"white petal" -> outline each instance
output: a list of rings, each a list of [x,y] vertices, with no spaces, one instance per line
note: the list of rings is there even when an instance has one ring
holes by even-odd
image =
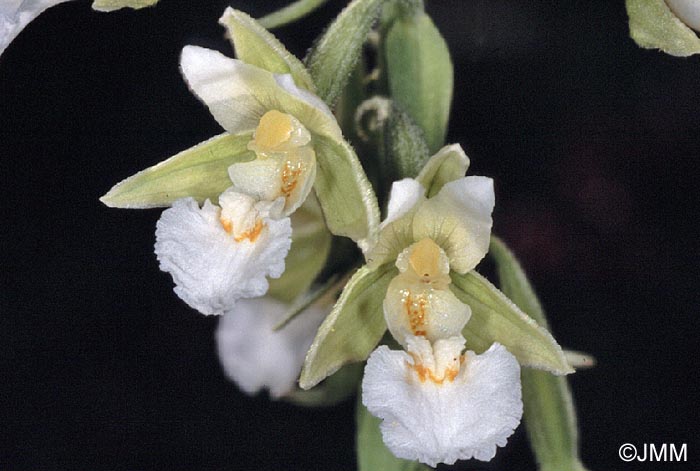
[[[413,179],[407,178],[393,183],[388,204],[387,217],[379,226],[379,235],[375,244],[367,250],[365,255],[368,263],[376,266],[396,259],[400,252],[414,242],[412,224],[412,218],[415,211],[425,199],[424,195],[425,190],[420,183]]]
[[[700,32],[700,3],[696,0],[666,0],[666,2],[673,12],[688,26]]]
[[[442,463],[451,464],[460,459],[492,460],[498,446],[505,446],[507,439],[519,424],[522,413],[519,364],[502,345],[496,344],[480,356],[470,351],[465,354],[466,358],[454,380],[438,384],[426,378],[422,383],[412,366],[417,358],[428,364],[433,353],[426,340],[416,337],[409,347],[414,356],[401,351],[393,351],[384,346],[377,348],[368,359],[362,386],[363,402],[371,413],[383,419],[381,430],[385,444],[397,457],[420,461],[432,466]],[[438,365],[452,359],[460,344],[451,339],[434,347],[434,363]]]
[[[227,57],[216,51],[194,46],[187,46],[182,50],[181,61],[181,69],[185,79],[192,90],[209,108],[214,117],[224,129],[230,133],[235,134],[254,131],[260,119],[267,110],[260,102],[255,99],[250,83],[260,79],[265,80],[269,74],[258,68]]]
[[[237,299],[264,295],[268,288],[266,277],[278,278],[284,270],[284,259],[291,245],[291,226],[289,218],[275,219],[263,218],[264,226],[258,237],[252,242],[246,239],[238,242],[224,230],[220,220],[221,210],[207,200],[201,209],[193,198],[185,198],[175,202],[172,208],[165,210],[157,224],[155,250],[162,270],[170,273],[176,285],[174,290],[187,304],[205,314],[221,314],[232,308]]]
[[[235,134],[254,131],[264,113],[271,110],[277,110],[294,116],[312,133],[320,134],[338,140],[342,140],[342,133],[333,115],[329,113],[328,107],[310,93],[291,86],[288,78],[225,56],[219,52],[195,46],[187,46],[182,50],[181,67],[184,78],[192,90],[209,108],[213,116],[226,131]]]
[[[419,207],[413,220],[413,232],[415,240],[431,237],[449,256],[451,268],[459,273],[465,273],[473,269],[488,251],[492,222],[491,214],[495,203],[495,198],[492,179],[478,176],[470,176],[447,183],[436,196],[427,200]]]
[[[421,201],[424,199],[425,189],[417,180],[407,178],[402,180],[394,182],[391,189],[389,199],[386,219],[381,223],[380,228],[383,228],[405,215]]]
[[[0,0],[0,56],[12,41],[27,25],[44,11],[50,7],[64,2],[69,0]]]
[[[317,96],[310,92],[301,88],[297,87],[291,75],[287,74],[282,75],[276,74],[275,78],[280,87],[298,98],[328,115],[331,119],[335,120],[334,116],[327,104]]]
[[[240,300],[234,309],[228,312],[220,319],[216,333],[217,344],[220,361],[227,376],[235,382],[245,392],[252,395],[264,388],[269,390],[272,397],[281,397],[293,389],[297,380],[307,351],[312,342],[318,327],[329,311],[321,308],[311,307],[297,316],[282,329],[274,332],[273,328],[287,312],[288,306],[269,297]]]

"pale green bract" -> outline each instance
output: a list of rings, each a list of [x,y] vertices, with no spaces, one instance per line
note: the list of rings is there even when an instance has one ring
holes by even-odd
[[[388,264],[373,270],[366,266],[359,269],[352,277],[345,287],[339,299],[329,315],[322,324],[307,354],[300,378],[299,383],[303,389],[311,388],[346,364],[365,360],[377,345],[387,328],[382,309],[383,300],[389,283],[399,272],[393,265]]]
[[[700,53],[700,38],[673,13],[664,0],[626,0],[626,6],[629,19],[630,35],[640,47],[651,49],[659,49],[671,55],[684,57]]]
[[[472,315],[463,332],[468,348],[480,353],[487,350],[495,341],[503,345],[515,356],[521,365],[545,370],[557,375],[563,375],[575,372],[567,362],[563,351],[548,331],[523,312],[505,295],[477,272],[472,271],[462,275],[451,272],[452,283],[450,287],[459,300],[471,307]]]
[[[530,442],[541,471],[586,471],[579,457],[576,417],[571,392],[566,378],[554,376],[546,372],[524,368],[521,374],[523,391],[524,419]],[[547,328],[547,322],[542,308],[535,293],[518,261],[507,247],[500,239],[493,237],[490,253],[495,261],[502,291],[542,326]]]
[[[155,5],[160,0],[94,0],[92,7],[95,10],[104,12],[108,12],[126,8],[139,9]]]
[[[413,119],[424,132],[429,152],[435,152],[443,145],[447,129],[453,86],[453,66],[446,43],[430,18],[424,13],[399,18],[393,22],[386,37],[385,49],[389,87],[392,97]]]
[[[385,0],[353,0],[340,14],[310,51],[305,61],[317,87],[319,96],[328,104],[333,105],[340,96],[360,55],[362,48],[373,25],[377,19]]]
[[[137,209],[170,206],[175,200],[189,196],[194,198],[200,203],[207,199],[216,202],[219,195],[231,185],[227,170],[229,166],[235,163],[253,160],[255,155],[245,147],[251,139],[252,134],[233,135],[225,133],[212,138],[142,171],[117,184],[100,199],[106,206]]]
[[[326,3],[329,0],[298,0],[257,20],[264,28],[273,29],[291,23],[300,19],[309,14]]]

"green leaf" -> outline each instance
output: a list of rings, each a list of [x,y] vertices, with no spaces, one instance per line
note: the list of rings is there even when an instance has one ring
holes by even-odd
[[[341,94],[362,51],[362,47],[373,24],[379,16],[384,0],[353,0],[340,14],[310,51],[305,62],[317,87],[318,95],[327,103],[332,106]]]
[[[289,252],[285,260],[285,271],[279,279],[270,279],[268,294],[286,303],[290,303],[294,301],[303,293],[307,291],[324,266],[330,252],[332,236],[326,227],[316,198],[311,194],[303,205],[291,215],[292,229],[292,244]]]
[[[226,28],[238,58],[243,61],[277,74],[291,74],[296,84],[304,89],[315,92],[313,81],[303,64],[285,48],[279,40],[248,15],[240,11],[228,7],[219,22]]]
[[[109,12],[125,8],[139,9],[155,5],[160,0],[94,0],[92,7],[94,10],[104,12]]]
[[[586,471],[580,460],[575,411],[573,405],[572,396],[566,378],[554,376],[546,372],[529,369],[522,369],[522,376],[524,419],[529,438],[541,471]],[[514,302],[543,326],[547,325],[546,318],[535,293],[518,261],[504,243],[493,236],[490,252],[496,263],[499,278],[502,289]]]
[[[317,155],[317,173],[314,185],[315,190],[322,207],[327,226],[333,234],[349,237],[358,243],[364,251],[370,240],[376,234],[379,223],[379,210],[373,190],[356,155],[348,143],[319,135],[313,135],[313,145]]]
[[[376,346],[386,330],[386,324],[383,314],[382,305],[388,284],[398,271],[393,265],[387,264],[374,270],[364,266],[355,273],[345,287],[339,299],[320,327],[306,357],[299,383],[303,389],[311,388],[346,364],[365,360]]]
[[[201,203],[208,198],[215,202],[223,191],[232,185],[227,170],[232,163],[248,161],[254,159],[254,153],[247,150],[247,145],[251,138],[251,134],[233,135],[225,133],[203,142],[168,159],[144,170],[124,180],[116,185],[100,199],[106,206],[124,208],[144,208],[169,206],[175,200],[188,196],[193,197]]]
[[[364,369],[364,365],[359,363],[343,366],[339,371],[327,378],[320,384],[309,390],[296,389],[283,398],[297,405],[312,407],[323,407],[335,405],[345,400],[354,394],[362,377]]]
[[[502,344],[516,357],[521,365],[542,369],[561,375],[572,373],[573,369],[567,364],[563,351],[548,331],[525,314],[509,299],[486,279],[474,270],[463,275],[451,272],[452,282],[451,287],[456,296],[463,302],[471,307],[472,315],[464,330],[468,348],[480,353],[488,349],[494,341]]]
[[[446,134],[453,89],[453,66],[446,43],[430,18],[425,13],[406,16],[396,19],[389,29],[385,42],[386,66],[391,97],[407,112],[424,132],[429,151],[434,153],[443,145]]]
[[[664,0],[626,0],[626,6],[629,19],[630,35],[639,46],[648,49],[659,49],[671,55],[683,57],[700,53],[700,38],[673,13]]]
[[[389,168],[389,180],[393,181],[408,177],[415,178],[428,159],[429,153],[422,129],[416,125],[412,118],[399,106],[393,105],[388,118],[385,122],[385,137]]]
[[[262,26],[269,29],[273,29],[296,21],[306,16],[324,4],[329,0],[299,0],[291,4],[267,15],[258,20]]]
[[[362,404],[360,395],[358,395],[356,411],[357,439],[356,443],[357,449],[358,471],[429,471],[431,468],[415,461],[409,461],[395,457],[384,444],[379,426],[382,420],[370,414],[366,407]]]
[[[422,169],[416,179],[426,188],[426,196],[430,198],[436,195],[442,188],[445,184],[458,179],[464,177],[468,168],[470,163],[469,159],[459,144],[454,144],[444,147],[431,157]]]

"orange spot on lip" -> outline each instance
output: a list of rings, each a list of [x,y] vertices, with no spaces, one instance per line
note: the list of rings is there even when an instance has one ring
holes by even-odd
[[[413,296],[410,290],[405,290],[403,302],[405,311],[408,317],[410,328],[413,334],[417,336],[426,336],[426,331],[425,326],[427,319],[427,300],[425,296],[421,294],[416,296]]]
[[[281,186],[281,191],[287,199],[289,197],[296,187],[298,183],[298,176],[302,173],[303,169],[302,164],[298,163],[292,166],[288,160],[284,165],[281,176],[282,183]]]
[[[260,235],[264,226],[261,220],[256,220],[255,226],[249,230],[244,232],[239,235],[233,237],[236,242],[240,242],[247,239],[251,242],[255,242]],[[229,234],[233,234],[233,225],[231,221],[222,217],[220,221],[225,231]]]
[[[442,385],[446,380],[452,383],[459,373],[459,367],[446,369],[442,377],[437,377],[431,369],[419,363],[415,356],[414,357],[415,364],[411,364],[407,362],[407,366],[408,366],[415,371],[420,382],[424,383],[428,380],[438,385]],[[460,356],[460,366],[464,361],[464,356]]]

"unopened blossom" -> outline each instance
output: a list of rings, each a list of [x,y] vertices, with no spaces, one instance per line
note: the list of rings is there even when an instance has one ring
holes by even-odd
[[[282,397],[294,389],[306,353],[320,324],[330,309],[312,305],[278,330],[274,330],[276,325],[280,322],[288,311],[289,306],[270,297],[240,300],[233,309],[225,313],[219,321],[216,336],[219,359],[227,376],[231,379],[245,392],[252,395],[266,388],[272,397],[277,398]]]

